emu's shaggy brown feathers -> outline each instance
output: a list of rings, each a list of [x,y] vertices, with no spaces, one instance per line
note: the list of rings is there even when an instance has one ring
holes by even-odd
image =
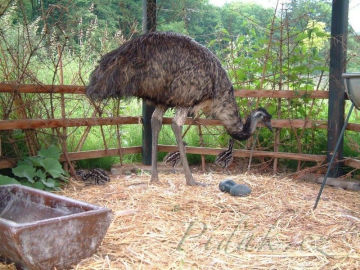
[[[92,74],[90,83],[87,88],[86,93],[92,99],[102,99],[112,97],[118,97],[135,96],[168,107],[192,107],[205,100],[223,96],[224,89],[231,93],[232,86],[218,59],[206,48],[188,37],[173,33],[162,33],[157,32],[144,35],[127,42],[115,50],[103,56],[99,65]]]

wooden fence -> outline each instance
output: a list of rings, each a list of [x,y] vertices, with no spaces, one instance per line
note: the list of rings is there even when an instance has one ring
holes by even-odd
[[[50,119],[30,119],[8,120],[0,120],[0,131],[18,129],[27,130],[43,128],[51,128],[85,126],[108,125],[141,124],[141,117],[119,117],[108,118],[72,118]],[[282,98],[286,99],[301,98],[324,99],[328,99],[328,91],[310,91],[260,90],[235,90],[235,97],[276,98]],[[0,84],[0,93],[29,93],[84,94],[85,87],[65,85],[61,86],[43,85],[22,85]],[[234,150],[234,157],[248,157],[251,155],[254,157],[267,157],[289,159],[303,161],[311,161],[320,164],[326,160],[326,155],[318,155],[297,153],[260,151],[240,150]],[[78,160],[103,157],[137,153],[141,153],[141,146],[129,147],[99,150],[74,152],[68,153],[66,158],[63,154],[62,159]],[[295,119],[272,119],[272,126],[275,128],[314,128],[327,129],[327,121]],[[207,148],[203,147],[187,147],[187,153],[206,155],[217,155],[222,149]],[[198,119],[194,120],[189,118],[185,123],[189,125],[199,125],[212,126],[221,125],[220,121],[211,119]],[[0,157],[0,168],[6,168],[14,166],[17,160],[13,159]],[[355,168],[360,169],[360,160],[352,158],[346,158],[344,161],[345,165]],[[175,146],[158,145],[159,151],[167,152],[176,150]],[[360,132],[360,124],[348,124],[347,130]],[[163,124],[171,124],[171,118],[163,118]]]

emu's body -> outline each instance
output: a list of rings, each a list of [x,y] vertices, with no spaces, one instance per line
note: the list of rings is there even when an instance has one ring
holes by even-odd
[[[182,128],[188,113],[195,113],[200,110],[220,120],[229,134],[235,139],[244,140],[252,136],[248,129],[244,129],[235,100],[233,88],[229,79],[219,60],[206,48],[188,37],[173,33],[165,33],[155,32],[143,35],[125,43],[117,49],[103,56],[99,64],[93,72],[85,93],[93,100],[99,100],[107,98],[120,98],[134,96],[156,105],[151,121],[152,129],[152,181],[158,181],[157,164],[157,148],[158,134],[161,128],[163,115],[168,108],[175,108],[176,110],[172,125],[178,144],[187,184],[192,185],[198,184],[192,177],[186,157],[181,135]]]

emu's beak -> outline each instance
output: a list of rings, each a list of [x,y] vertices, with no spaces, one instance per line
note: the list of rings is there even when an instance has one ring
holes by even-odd
[[[266,121],[264,121],[264,125],[271,131],[272,131],[271,119],[270,121],[270,119]]]

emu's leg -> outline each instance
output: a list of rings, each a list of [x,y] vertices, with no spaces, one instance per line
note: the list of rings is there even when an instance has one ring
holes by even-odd
[[[182,138],[182,127],[184,124],[189,110],[184,108],[181,108],[176,110],[175,116],[172,123],[172,128],[176,138],[180,154],[180,159],[182,163],[185,175],[186,180],[186,184],[192,186],[196,185],[200,185],[204,186],[204,184],[197,182],[194,180],[188,164],[187,157],[186,159],[185,147]]]
[[[157,153],[158,135],[162,125],[163,114],[164,114],[167,108],[163,106],[157,106],[154,111],[152,115],[151,121],[152,135],[152,167],[151,182],[157,182],[159,181],[158,177],[157,164]]]

